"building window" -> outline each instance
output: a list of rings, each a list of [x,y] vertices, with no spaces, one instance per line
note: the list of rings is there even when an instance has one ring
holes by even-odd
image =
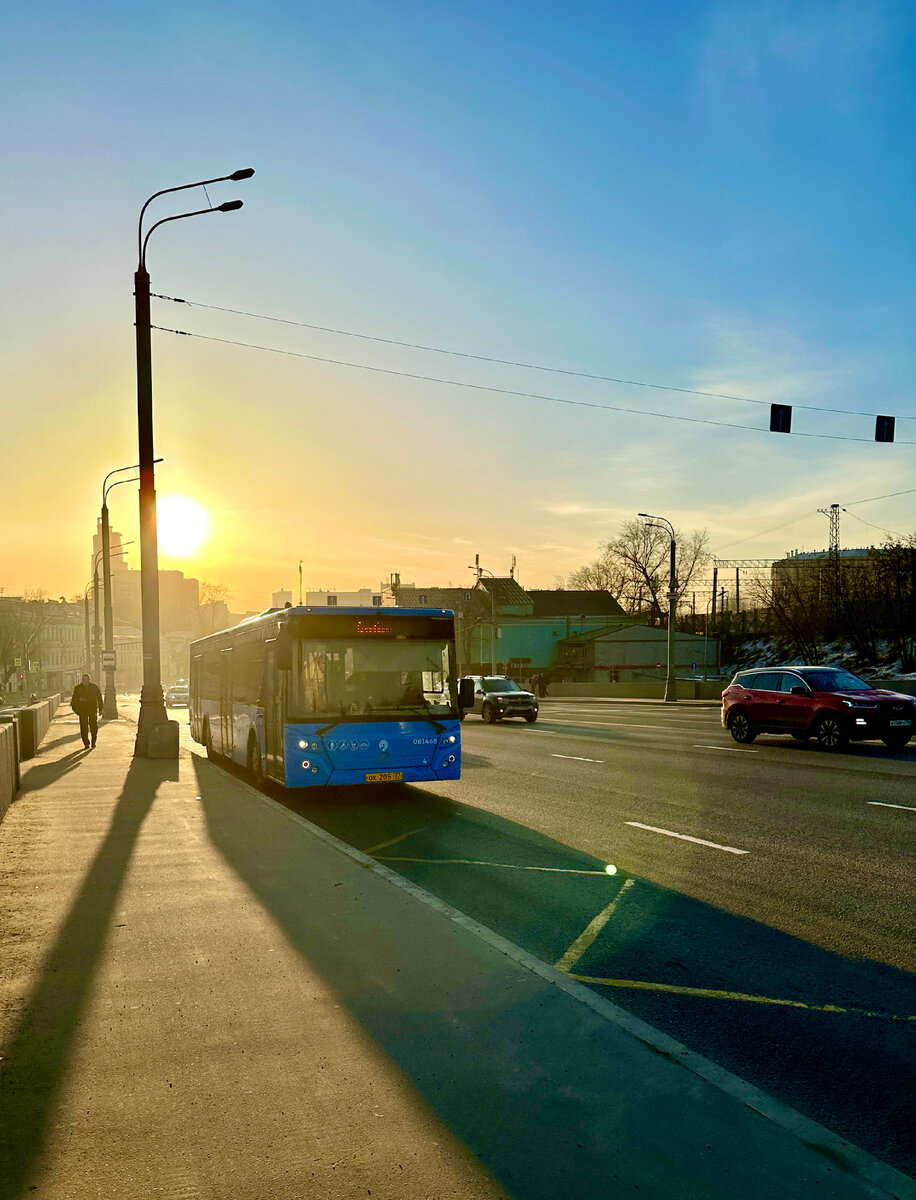
[[[418,599],[418,604],[425,605],[427,602],[427,594],[419,594]]]
[[[337,595],[328,595],[327,600],[327,606],[337,606],[338,600]]]
[[[382,607],[382,596],[378,594],[374,594],[372,597],[372,605],[376,607]]]

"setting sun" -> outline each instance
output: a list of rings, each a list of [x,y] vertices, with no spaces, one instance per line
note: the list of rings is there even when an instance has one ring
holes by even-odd
[[[159,546],[163,553],[176,557],[187,556],[195,551],[208,534],[210,525],[208,514],[197,502],[182,496],[169,496],[157,502],[157,522]]]

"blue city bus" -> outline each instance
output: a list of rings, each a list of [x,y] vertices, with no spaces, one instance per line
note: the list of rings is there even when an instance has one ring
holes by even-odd
[[[291,788],[327,785],[402,783],[457,779],[460,775],[460,701],[468,705],[457,676],[453,612],[435,609],[300,606],[269,610],[230,629],[197,640],[190,646],[190,726],[192,737],[207,748],[208,757],[228,759],[246,767],[255,779],[271,778]]]

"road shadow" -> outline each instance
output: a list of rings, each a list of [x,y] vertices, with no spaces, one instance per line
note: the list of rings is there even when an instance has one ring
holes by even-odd
[[[41,969],[41,976],[3,1053],[0,1090],[0,1200],[17,1200],[30,1192],[30,1171],[40,1154],[54,1114],[58,1092],[70,1066],[76,1033],[82,1020],[107,939],[112,918],[139,831],[153,803],[160,784],[176,775],[175,763],[133,759],[109,827],[56,940]],[[32,769],[29,775],[67,763],[66,757],[60,763]],[[51,780],[43,777],[42,787]]]
[[[75,733],[57,738],[51,741],[45,741],[41,743],[39,753],[44,754],[62,744],[73,741],[80,741],[80,734],[76,731]]]
[[[81,744],[79,749],[75,749],[55,761],[47,763],[36,763],[23,771],[20,792],[20,797],[26,793],[39,790],[52,784],[78,767],[87,753]]]
[[[353,864],[317,841],[313,834],[272,818],[248,791],[233,785],[213,765],[195,755],[193,762],[210,842],[280,929],[291,947],[330,985],[339,1001],[443,1125],[477,1158],[511,1196],[534,1200],[556,1200],[557,1195],[584,1195],[599,1191],[607,1171],[609,1144],[595,1133],[594,1120],[603,1128],[602,1103],[598,1099],[606,1065],[597,1053],[587,1078],[569,1077],[560,1088],[544,1080],[544,997],[541,985],[523,972],[467,968],[481,951],[475,936],[450,928],[461,948],[455,955],[410,924],[400,929],[367,901],[376,891],[339,882],[351,878]],[[582,1037],[581,1022],[593,1034],[602,1023],[583,1006],[575,1006],[570,1038]],[[405,804],[420,811],[445,802],[423,793]],[[418,909],[418,928],[425,931],[429,910]],[[347,807],[346,789],[337,789],[335,804]]]

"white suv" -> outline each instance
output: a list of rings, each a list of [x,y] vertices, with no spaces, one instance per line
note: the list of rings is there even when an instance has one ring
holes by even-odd
[[[534,694],[524,690],[513,680],[505,676],[469,676],[474,685],[474,705],[461,713],[462,719],[466,712],[472,712],[480,715],[486,723],[495,723],[504,718],[521,716],[529,723],[536,722],[538,715],[538,700]]]

